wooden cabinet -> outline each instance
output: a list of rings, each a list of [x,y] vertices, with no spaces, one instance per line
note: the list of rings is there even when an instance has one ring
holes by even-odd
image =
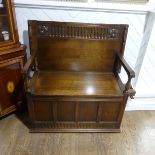
[[[3,116],[7,114],[16,110],[16,107],[20,107],[23,100],[23,84],[22,80],[21,71],[26,60],[25,50],[25,46],[22,46],[15,49],[11,49],[14,50],[12,51],[17,50],[16,52],[10,54],[0,55],[0,116]]]
[[[19,44],[18,32],[17,30],[15,17],[14,12],[14,7],[13,9],[11,0],[2,0],[1,4],[0,5],[0,49],[2,50],[14,47],[19,47],[20,43]],[[8,52],[6,51],[0,51],[0,53],[4,52]]]
[[[23,84],[21,76],[21,71],[26,60],[25,46],[20,44],[18,37],[18,33],[17,31],[15,19],[14,12],[11,2],[11,0],[2,0],[2,2],[0,2],[0,117],[5,115],[16,110],[16,108],[20,106],[23,100]]]

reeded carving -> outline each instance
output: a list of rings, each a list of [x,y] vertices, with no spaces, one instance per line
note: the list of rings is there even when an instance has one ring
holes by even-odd
[[[103,26],[98,27],[94,25],[87,26],[83,25],[70,25],[55,23],[51,23],[51,25],[47,25],[41,24],[43,25],[38,25],[39,36],[48,36],[54,38],[72,38],[89,39],[98,39],[105,40],[118,39],[119,37],[119,27],[108,26],[104,27],[106,26],[101,27]]]
[[[41,129],[41,128],[52,129],[82,129],[80,128],[85,129],[91,129],[89,128],[94,129],[103,129],[105,125],[106,124],[100,123],[79,123],[81,122],[77,123],[71,123],[65,122],[67,123],[57,122],[58,123],[49,122],[41,121],[43,122],[38,123],[40,122],[35,123],[35,127],[37,127]]]

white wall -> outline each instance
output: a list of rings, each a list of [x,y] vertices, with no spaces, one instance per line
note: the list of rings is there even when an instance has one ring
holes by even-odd
[[[147,44],[145,56],[139,74],[138,80],[136,85],[136,89],[138,89],[137,96],[140,97],[154,97],[155,99],[155,23],[154,21],[155,17],[155,13],[152,13],[151,17],[152,25],[152,29],[149,29],[151,32],[148,44]]]
[[[141,44],[141,47],[138,58],[136,63],[135,70],[137,74],[137,76],[135,82],[137,82],[135,88],[137,92],[135,100],[130,101],[127,107],[128,110],[155,110],[155,59],[154,61],[155,55],[155,42],[154,44],[155,38],[155,14],[154,12],[150,12],[148,15],[147,22],[144,33],[143,40]]]

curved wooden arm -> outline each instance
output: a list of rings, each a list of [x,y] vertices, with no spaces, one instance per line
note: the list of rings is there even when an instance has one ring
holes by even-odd
[[[33,56],[31,56],[28,60],[24,66],[22,73],[23,71],[23,74],[28,74],[28,73],[32,68],[35,64],[35,55]]]
[[[118,57],[119,61],[127,73],[128,75],[128,77],[133,78],[135,77],[135,72],[133,70],[128,64],[125,59],[121,56],[119,56],[121,55],[117,53],[116,56],[116,60]]]
[[[31,71],[33,66],[35,66],[35,55],[33,56],[31,56],[28,60],[24,66],[23,71],[22,69],[22,73],[24,81],[25,91],[28,92],[29,90],[29,85],[31,77],[30,76],[30,71]]]
[[[124,87],[124,88],[123,92],[126,93],[128,93],[131,99],[132,97],[133,99],[134,94],[135,96],[136,91],[132,88],[131,83],[131,79],[135,77],[135,73],[125,60],[122,56],[119,56],[121,55],[117,53],[116,56],[115,64],[114,69],[115,75],[117,72],[117,75],[116,75],[119,82],[120,84],[120,80],[121,81],[121,85],[123,85],[123,84],[121,80],[118,74],[118,68],[120,67],[119,65],[123,66],[123,67],[125,70],[128,76],[128,80]]]

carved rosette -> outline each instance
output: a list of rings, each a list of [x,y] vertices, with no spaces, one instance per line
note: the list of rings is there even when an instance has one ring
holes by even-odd
[[[39,35],[44,36],[49,36],[50,34],[50,26],[48,25],[38,25],[38,31]]]

